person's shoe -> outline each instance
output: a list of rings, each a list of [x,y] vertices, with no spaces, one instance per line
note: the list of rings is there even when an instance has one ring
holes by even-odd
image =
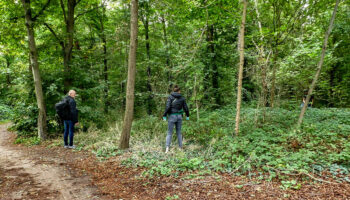
[[[77,147],[74,145],[70,146],[67,148],[74,149]]]
[[[69,146],[68,145],[64,145],[64,148],[69,148]]]
[[[169,147],[166,147],[166,149],[165,153],[168,153],[169,151]]]

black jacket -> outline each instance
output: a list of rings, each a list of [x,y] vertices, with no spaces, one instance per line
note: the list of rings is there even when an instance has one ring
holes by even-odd
[[[76,103],[74,99],[75,98],[73,98],[69,96],[65,97],[65,98],[69,106],[69,113],[67,121],[68,120],[72,120],[74,124],[78,122],[78,111],[76,107]]]
[[[180,113],[184,111],[185,111],[187,117],[189,117],[189,110],[185,99],[180,93],[174,92],[170,94],[167,100],[165,111],[163,115],[165,118],[167,115],[168,114]]]

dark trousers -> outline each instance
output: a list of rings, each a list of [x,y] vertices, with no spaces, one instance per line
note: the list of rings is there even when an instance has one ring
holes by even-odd
[[[64,145],[68,145],[68,135],[69,137],[69,146],[73,146],[74,129],[74,125],[73,121],[69,120],[64,120]]]

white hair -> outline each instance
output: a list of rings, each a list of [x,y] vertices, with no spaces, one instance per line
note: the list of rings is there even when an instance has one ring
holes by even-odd
[[[68,93],[68,95],[72,95],[70,94],[75,93],[77,92],[74,90],[70,90]]]

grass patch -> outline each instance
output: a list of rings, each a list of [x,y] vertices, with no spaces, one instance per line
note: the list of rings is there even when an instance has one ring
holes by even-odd
[[[6,124],[12,122],[9,120],[0,120],[0,125]]]
[[[36,137],[23,137],[19,136],[19,138],[18,136],[14,142],[16,144],[23,144],[27,146],[32,146],[41,144],[41,142],[40,138]]]

